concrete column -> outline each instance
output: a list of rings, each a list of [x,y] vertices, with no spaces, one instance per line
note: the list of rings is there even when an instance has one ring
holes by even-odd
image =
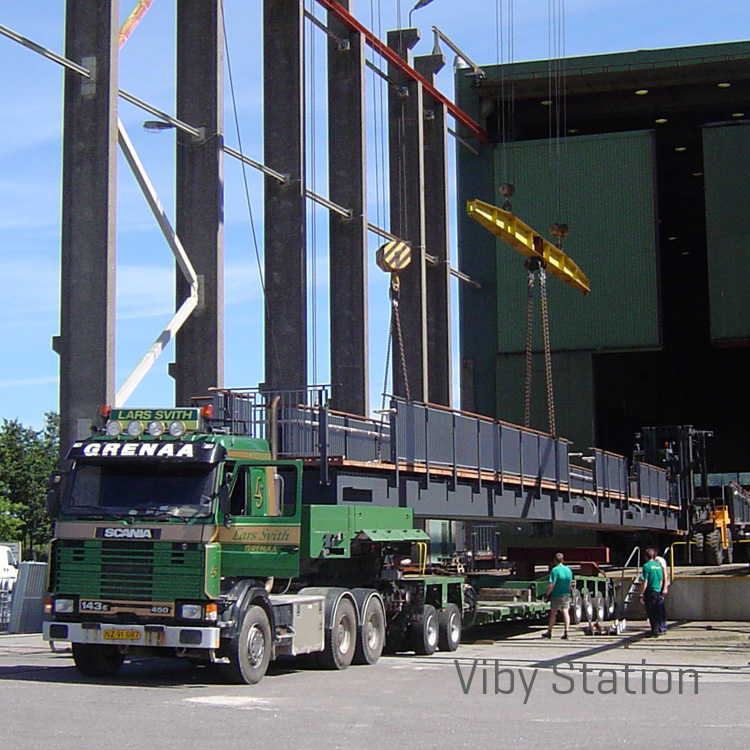
[[[429,402],[448,406],[452,406],[452,373],[450,283],[450,263],[448,217],[447,125],[445,105],[425,94],[424,103],[424,180],[427,187],[425,194],[425,251],[436,259],[436,264],[426,264],[427,331],[429,371],[428,386]],[[415,68],[427,81],[434,85],[436,73],[444,67],[446,57],[441,53],[415,57]]]
[[[401,287],[399,304],[408,382],[412,400],[428,401],[427,376],[428,370],[427,347],[426,275],[424,254],[425,234],[424,175],[423,91],[420,83],[410,80],[394,66],[389,65],[389,75],[399,86],[400,90],[389,89],[390,214],[391,218],[391,232],[412,245],[412,261],[409,267],[400,274]],[[419,32],[415,28],[388,32],[387,44],[403,59],[411,65],[411,50],[419,39]],[[397,339],[394,338],[394,368],[393,379],[395,395],[406,396],[406,386],[402,373]]]
[[[284,185],[269,176],[265,180],[265,277],[266,307],[265,330],[265,384],[270,389],[299,388],[307,386],[307,301],[306,278],[305,133],[303,45],[303,0],[264,0],[264,164],[289,177]]]
[[[119,0],[67,0],[66,7],[65,56],[92,71],[92,79],[86,79],[71,71],[65,71],[62,184],[61,296],[60,335],[53,340],[53,347],[60,356],[60,442],[63,455],[78,436],[86,431],[101,404],[114,402],[115,268],[116,262],[115,236],[118,62],[117,48]]]
[[[199,305],[176,335],[176,360],[170,370],[175,378],[175,403],[179,406],[189,405],[191,397],[205,395],[209,388],[223,386],[224,353],[223,188],[223,29],[220,0],[177,0],[177,118],[205,130],[205,138],[200,140],[180,131],[177,135],[176,174],[176,230],[199,277],[200,295]],[[178,307],[189,294],[189,286],[178,269],[176,285],[176,303]]]
[[[336,203],[352,210],[352,218],[348,219],[330,212],[330,336],[332,399],[332,408],[352,414],[365,416],[369,415],[369,355],[367,298],[368,292],[368,277],[366,195],[365,42],[360,34],[351,31],[330,13],[327,26],[338,39],[347,41],[349,46],[344,50],[333,38],[328,41],[329,181],[329,197]],[[351,12],[351,1],[341,0],[340,5]]]

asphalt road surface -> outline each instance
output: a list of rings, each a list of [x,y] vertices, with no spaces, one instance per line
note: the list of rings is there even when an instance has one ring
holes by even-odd
[[[686,623],[672,626],[668,634],[654,642],[643,638],[640,626],[622,636],[587,636],[576,632],[569,641],[540,639],[541,628],[483,630],[476,642],[462,645],[455,654],[384,657],[373,667],[356,666],[339,673],[277,664],[257,686],[222,685],[209,668],[196,668],[177,660],[141,660],[127,663],[115,680],[90,681],[77,674],[68,653],[53,653],[39,636],[0,636],[0,748],[157,748],[326,749],[343,748],[392,749],[533,747],[538,748],[746,748],[750,743],[750,623]]]

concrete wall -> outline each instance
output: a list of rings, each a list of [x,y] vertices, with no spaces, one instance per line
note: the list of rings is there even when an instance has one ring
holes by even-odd
[[[750,621],[750,577],[712,577],[694,576],[676,578],[671,585],[667,598],[667,616],[669,620],[690,620],[717,621],[721,620]]]

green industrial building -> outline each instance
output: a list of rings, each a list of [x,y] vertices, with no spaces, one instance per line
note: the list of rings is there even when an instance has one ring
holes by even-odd
[[[511,64],[485,68],[483,79],[460,69],[457,74],[458,104],[487,130],[491,140],[477,149],[459,148],[459,206],[474,198],[502,207],[498,186],[508,182],[516,188],[510,204],[513,214],[554,243],[549,226],[555,222],[569,225],[562,248],[590,279],[591,292],[586,296],[553,278],[547,280],[557,434],[571,438],[581,451],[592,445],[628,455],[636,432],[646,425],[690,424],[716,433],[709,450],[711,471],[743,470],[750,465],[750,196],[750,42],[724,44]],[[524,421],[527,279],[522,256],[459,210],[459,268],[482,287],[462,285],[460,301],[462,408],[517,423]],[[536,309],[530,426],[548,430],[539,317]]]

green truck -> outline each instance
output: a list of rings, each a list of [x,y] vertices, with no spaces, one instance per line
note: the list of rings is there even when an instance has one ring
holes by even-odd
[[[411,508],[311,504],[303,491],[303,460],[275,460],[267,441],[211,426],[210,411],[201,407],[168,409],[111,409],[98,435],[75,443],[68,452],[69,471],[52,477],[48,506],[56,524],[51,550],[48,619],[44,625],[45,640],[71,642],[75,665],[85,676],[112,677],[129,655],[175,656],[216,665],[229,682],[256,683],[263,677],[271,659],[312,653],[323,668],[343,669],[351,663],[376,663],[384,648],[430,654],[438,648],[451,651],[460,645],[465,581],[459,576],[429,574],[426,568],[428,535],[414,527]]]

